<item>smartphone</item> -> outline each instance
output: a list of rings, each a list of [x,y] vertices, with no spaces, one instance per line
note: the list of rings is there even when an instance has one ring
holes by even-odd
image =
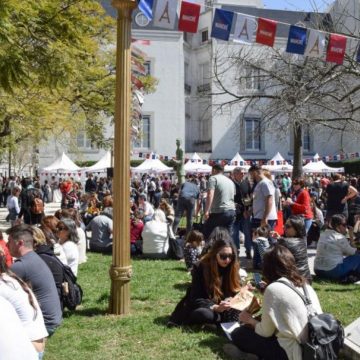
[[[261,288],[260,284],[262,280],[261,275],[260,273],[253,273],[253,278],[255,285],[255,287],[259,289]]]

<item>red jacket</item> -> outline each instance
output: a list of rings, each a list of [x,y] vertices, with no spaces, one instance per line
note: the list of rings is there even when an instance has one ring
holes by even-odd
[[[4,253],[5,257],[5,261],[8,268],[10,268],[13,263],[13,259],[11,255],[10,254],[9,250],[7,246],[7,244],[2,238],[0,241],[0,246]]]
[[[305,219],[313,219],[313,214],[310,203],[310,197],[309,193],[306,189],[302,189],[298,195],[297,194],[296,202],[294,202],[291,206],[291,210],[293,215],[300,215],[304,216]]]

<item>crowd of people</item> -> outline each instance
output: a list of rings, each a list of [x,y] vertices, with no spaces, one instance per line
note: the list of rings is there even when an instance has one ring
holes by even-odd
[[[357,281],[360,277],[360,258],[357,248],[360,237],[360,177],[345,177],[339,174],[291,179],[287,174],[274,176],[257,166],[252,166],[247,173],[241,168],[235,168],[231,174],[225,174],[222,166],[215,164],[210,175],[187,175],[184,184],[178,184],[169,176],[154,176],[147,174],[132,179],[129,215],[130,229],[129,239],[132,257],[140,255],[152,258],[166,258],[177,252],[179,258],[184,258],[186,269],[192,274],[192,282],[184,298],[172,314],[170,324],[181,325],[204,324],[218,327],[221,322],[239,321],[249,326],[237,328],[232,334],[233,346],[229,351],[250,353],[265,359],[301,359],[300,344],[304,339],[303,331],[307,320],[306,311],[297,295],[281,282],[288,282],[301,291],[306,288],[317,311],[322,312],[315,291],[311,288],[312,278],[308,262],[307,251],[309,246],[316,247],[314,271],[318,277],[342,282]],[[4,241],[0,232],[0,300],[10,302],[23,326],[32,350],[28,358],[42,358],[45,347],[45,338],[52,335],[61,323],[64,306],[61,295],[63,283],[61,264],[67,264],[75,276],[79,273],[79,265],[87,261],[86,251],[112,253],[113,215],[112,183],[110,179],[93,177],[90,173],[84,185],[71,179],[63,180],[54,178],[41,184],[39,179],[1,179],[2,190],[0,203],[8,208],[8,243]],[[244,290],[254,290],[242,279],[239,258],[239,246],[244,246],[246,258],[252,262],[251,269],[262,272],[262,290],[264,294],[262,317],[255,319],[249,312],[233,309],[231,299]],[[60,201],[60,209],[53,215],[45,215],[45,204],[54,200]],[[14,330],[19,321],[13,321]]]

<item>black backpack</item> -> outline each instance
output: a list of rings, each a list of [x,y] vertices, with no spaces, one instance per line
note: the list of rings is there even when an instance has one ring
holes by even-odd
[[[317,314],[312,311],[311,302],[306,286],[303,286],[305,296],[298,291],[292,284],[284,281],[279,280],[277,281],[289,287],[299,295],[303,301],[307,309],[308,315],[308,340],[305,344],[301,344],[302,348],[302,360],[334,360],[338,359],[338,355],[344,343],[344,329],[340,322],[330,313]]]
[[[77,279],[70,267],[66,265],[62,264],[63,266],[63,281],[61,294],[64,306],[71,310],[75,310],[77,306],[81,304],[83,295],[83,291],[79,284],[76,283]]]

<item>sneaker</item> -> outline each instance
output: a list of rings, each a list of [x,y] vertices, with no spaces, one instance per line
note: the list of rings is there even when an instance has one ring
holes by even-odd
[[[252,354],[246,353],[242,351],[235,345],[231,343],[230,343],[223,345],[223,349],[224,353],[232,359],[235,360],[257,360],[258,358],[256,355]]]

